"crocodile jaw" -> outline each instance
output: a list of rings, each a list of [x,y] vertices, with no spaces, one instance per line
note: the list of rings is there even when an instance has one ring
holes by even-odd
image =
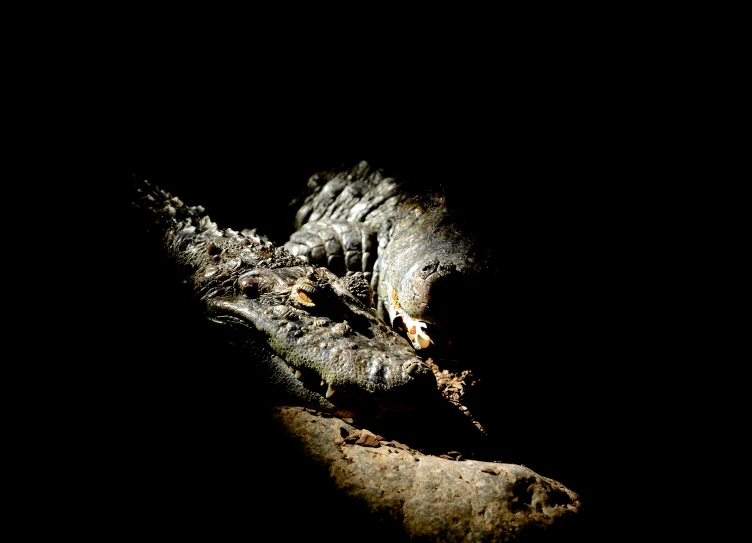
[[[385,283],[384,285],[388,293],[385,304],[386,310],[388,315],[389,321],[393,328],[398,329],[398,320],[401,320],[404,325],[405,332],[408,339],[415,350],[419,351],[427,348],[434,342],[426,331],[427,323],[419,319],[415,319],[402,308],[399,301],[399,295],[392,285]]]

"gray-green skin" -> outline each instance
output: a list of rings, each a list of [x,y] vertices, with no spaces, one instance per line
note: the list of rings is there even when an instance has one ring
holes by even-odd
[[[304,200],[296,216],[296,229],[284,247],[308,262],[327,267],[339,276],[362,272],[373,287],[378,314],[398,330],[411,320],[423,323],[432,343],[422,347],[413,336],[409,336],[416,349],[429,348],[432,355],[444,355],[451,351],[452,343],[461,337],[470,338],[478,327],[474,320],[487,300],[479,294],[486,285],[493,285],[491,252],[477,240],[472,229],[466,227],[448,208],[443,194],[426,193],[418,186],[384,174],[364,161],[349,169],[319,173],[310,178]]]
[[[186,286],[208,320],[224,325],[219,328],[231,331],[232,342],[243,347],[257,364],[266,381],[295,403],[343,415],[351,415],[364,408],[404,407],[406,401],[420,402],[422,395],[436,395],[436,379],[407,341],[395,332],[377,315],[370,286],[361,273],[339,278],[327,269],[311,265],[250,231],[237,232],[231,229],[220,229],[199,206],[188,207],[177,198],[144,180],[136,180],[138,196],[132,207],[144,217],[150,233],[161,239],[165,255],[174,261]],[[328,399],[325,394],[330,385],[336,391]],[[296,378],[298,369],[303,377]]]

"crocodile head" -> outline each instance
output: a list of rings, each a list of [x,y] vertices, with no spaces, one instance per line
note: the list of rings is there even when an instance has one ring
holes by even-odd
[[[415,198],[404,203],[390,225],[389,240],[380,254],[380,277],[378,287],[379,310],[383,317],[408,338],[416,350],[425,350],[433,356],[446,357],[468,349],[471,344],[483,344],[487,339],[487,318],[489,303],[489,294],[494,288],[493,268],[489,263],[492,256],[488,248],[478,242],[472,230],[468,229],[450,212],[445,209],[443,198],[438,197],[427,203]]]
[[[274,269],[257,268],[238,274],[224,294],[207,299],[208,315],[212,321],[227,325],[264,343],[273,355],[266,362],[272,365],[272,380],[298,399],[333,412],[352,414],[368,406],[380,409],[403,408],[419,396],[420,383],[425,385],[425,391],[436,392],[435,378],[406,340],[388,327],[376,314],[375,309],[353,293],[351,289],[359,293],[358,284],[371,288],[361,274],[340,279],[325,268],[294,266]]]

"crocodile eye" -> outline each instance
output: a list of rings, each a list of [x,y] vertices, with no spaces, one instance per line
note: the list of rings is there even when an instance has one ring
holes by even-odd
[[[293,306],[298,307],[313,307],[316,305],[312,297],[315,288],[310,285],[305,283],[298,283],[293,286],[289,296],[289,299]]]

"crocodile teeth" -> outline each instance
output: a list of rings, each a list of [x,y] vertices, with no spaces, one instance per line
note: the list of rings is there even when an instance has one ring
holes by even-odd
[[[413,346],[417,350],[425,349],[433,342],[424,329],[428,325],[420,320],[414,320],[406,313],[404,311],[398,310],[398,316],[402,317],[403,321],[407,328],[407,335]]]
[[[418,343],[420,348],[423,349],[427,348],[432,342],[429,336],[421,329],[416,336],[416,339]]]
[[[330,398],[336,391],[336,389],[326,382],[325,378],[321,378],[320,386],[328,385],[327,389],[325,394],[326,398]],[[300,380],[303,374],[300,370],[284,362],[286,366],[290,373],[294,374],[295,379]]]

